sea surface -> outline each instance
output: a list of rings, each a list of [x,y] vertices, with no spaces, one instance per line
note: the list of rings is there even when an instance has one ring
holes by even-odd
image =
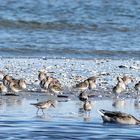
[[[38,116],[36,113],[37,109],[29,103],[37,103],[36,99],[26,98],[21,98],[17,96],[9,97],[3,97],[5,99],[0,100],[1,104],[0,105],[0,111],[1,115],[0,120],[0,138],[6,140],[17,140],[21,139],[32,140],[30,139],[39,140],[43,140],[50,139],[48,140],[61,139],[77,139],[84,140],[97,139],[118,140],[123,139],[130,140],[128,139],[135,140],[140,140],[140,127],[137,125],[127,125],[111,124],[103,123],[101,117],[98,112],[98,110],[103,108],[109,110],[117,110],[131,114],[140,119],[140,108],[134,108],[134,99],[126,100],[124,105],[117,105],[116,107],[112,106],[114,101],[110,100],[100,100],[96,101],[92,99],[93,108],[90,115],[86,115],[82,110],[82,106],[83,106],[81,102],[76,100],[72,101],[62,102],[57,102],[56,107],[48,109],[49,110],[44,110],[45,114],[44,116],[40,110]],[[43,100],[45,100],[45,96],[44,98]]]
[[[140,0],[26,0],[22,1],[16,0],[0,0],[0,56],[9,57],[25,56],[36,57],[44,56],[48,58],[107,58],[118,59],[123,58],[127,59],[129,58],[140,59]]]

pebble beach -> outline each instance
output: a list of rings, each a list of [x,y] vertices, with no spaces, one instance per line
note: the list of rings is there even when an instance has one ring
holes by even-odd
[[[96,94],[97,96],[104,97],[108,97],[113,95],[112,90],[113,86],[115,85],[117,81],[116,80],[117,76],[123,76],[125,75],[133,77],[134,81],[133,83],[129,85],[129,87],[126,92],[121,95],[123,96],[127,95],[126,94],[131,97],[131,96],[135,95],[134,85],[140,80],[139,74],[140,68],[140,61],[138,60],[122,60],[100,59],[94,59],[90,60],[84,59],[56,59],[36,58],[1,58],[0,61],[1,67],[1,71],[12,76],[17,79],[21,78],[26,80],[28,84],[27,88],[23,93],[22,91],[22,95],[32,92],[33,96],[34,95],[36,94],[41,95],[45,93],[41,93],[39,85],[38,76],[39,71],[44,71],[48,73],[52,76],[60,80],[61,83],[63,88],[63,94],[70,94],[68,95],[74,94],[75,96],[75,91],[73,90],[73,86],[91,76],[96,76],[97,78],[97,87],[95,91],[88,91],[92,94]]]

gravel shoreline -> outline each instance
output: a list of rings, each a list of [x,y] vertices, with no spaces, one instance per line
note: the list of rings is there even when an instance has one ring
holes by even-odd
[[[73,89],[72,87],[77,83],[84,80],[89,77],[92,76],[97,76],[97,89],[94,91],[88,91],[92,94],[103,96],[107,97],[111,95],[112,93],[112,88],[116,83],[116,77],[119,76],[127,75],[131,76],[134,80],[135,81],[131,84],[130,84],[128,89],[127,90],[124,95],[133,95],[130,93],[136,93],[134,89],[134,85],[140,80],[140,61],[131,59],[132,60],[122,60],[100,59],[87,60],[73,59],[55,59],[35,58],[1,58],[0,61],[0,65],[1,69],[0,70],[4,72],[6,74],[12,75],[14,78],[19,79],[17,78],[22,78],[26,80],[28,84],[26,92],[29,92],[31,94],[45,95],[44,93],[40,93],[40,90],[38,78],[38,72],[39,70],[43,70],[47,72],[54,77],[59,79],[64,89],[63,93],[67,94],[71,93],[70,94],[74,93]]]

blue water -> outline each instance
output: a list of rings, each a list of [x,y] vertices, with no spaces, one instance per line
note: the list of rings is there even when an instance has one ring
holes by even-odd
[[[117,139],[135,139],[139,140],[140,136],[139,131],[140,131],[140,127],[135,125],[130,125],[108,124],[104,124],[100,116],[97,111],[102,108],[110,110],[119,110],[133,115],[138,118],[140,118],[140,108],[135,108],[133,102],[135,100],[126,100],[124,106],[113,107],[112,104],[113,102],[110,100],[102,100],[96,101],[92,100],[93,108],[91,112],[90,116],[86,117],[86,116],[83,112],[79,111],[82,106],[82,102],[78,101],[58,102],[56,108],[51,108],[45,111],[45,115],[42,115],[41,110],[37,116],[36,113],[37,109],[29,104],[36,102],[36,99],[21,98],[17,96],[18,97],[7,97],[3,99],[0,105],[0,111],[1,115],[0,120],[0,138],[7,140],[12,139],[16,140],[21,139],[26,139],[30,140],[32,139],[36,140],[41,139],[41,140],[46,139],[53,139],[51,140],[58,139],[83,139],[81,140],[90,139],[110,139],[108,140]],[[48,99],[45,97],[43,97],[43,100]]]
[[[40,0],[26,0],[22,1],[14,0],[7,1],[0,0],[0,56],[32,56],[37,57],[44,56],[50,58],[63,58],[61,57],[70,58],[131,58],[140,59],[140,2],[139,0],[72,0],[60,0],[62,1],[54,0],[48,0],[44,1]]]

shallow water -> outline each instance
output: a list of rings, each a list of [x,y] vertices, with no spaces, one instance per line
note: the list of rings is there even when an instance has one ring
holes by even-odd
[[[14,97],[5,97],[3,96],[1,101],[0,108],[0,115],[1,113],[0,122],[0,126],[1,130],[0,137],[3,139],[22,139],[20,138],[29,139],[94,139],[140,139],[140,134],[139,136],[140,126],[130,125],[106,124],[103,123],[101,118],[97,111],[97,110],[102,109],[115,110],[119,110],[128,113],[130,113],[136,117],[140,119],[140,108],[135,108],[133,99],[126,100],[124,105],[119,104],[117,107],[112,106],[113,100],[100,100],[96,101],[92,99],[93,108],[90,116],[86,116],[86,114],[81,110],[82,104],[81,102],[76,100],[72,101],[64,102],[58,102],[56,108],[51,108],[45,111],[45,115],[42,115],[41,110],[37,116],[36,113],[37,109],[29,104],[36,102],[36,99],[32,99],[32,96],[28,99],[19,97],[20,96]],[[44,100],[47,99],[47,97],[44,97]]]
[[[49,58],[63,57],[70,58],[129,58],[133,58],[140,59],[140,39],[139,41],[140,31],[139,25],[140,21],[140,1],[138,0],[133,1],[129,0],[104,0],[76,0],[60,0],[62,1],[52,0],[45,1],[39,0],[36,1],[32,0],[25,0],[21,2],[16,0],[6,1],[0,0],[0,34],[3,34],[0,37],[0,56],[45,56]]]

